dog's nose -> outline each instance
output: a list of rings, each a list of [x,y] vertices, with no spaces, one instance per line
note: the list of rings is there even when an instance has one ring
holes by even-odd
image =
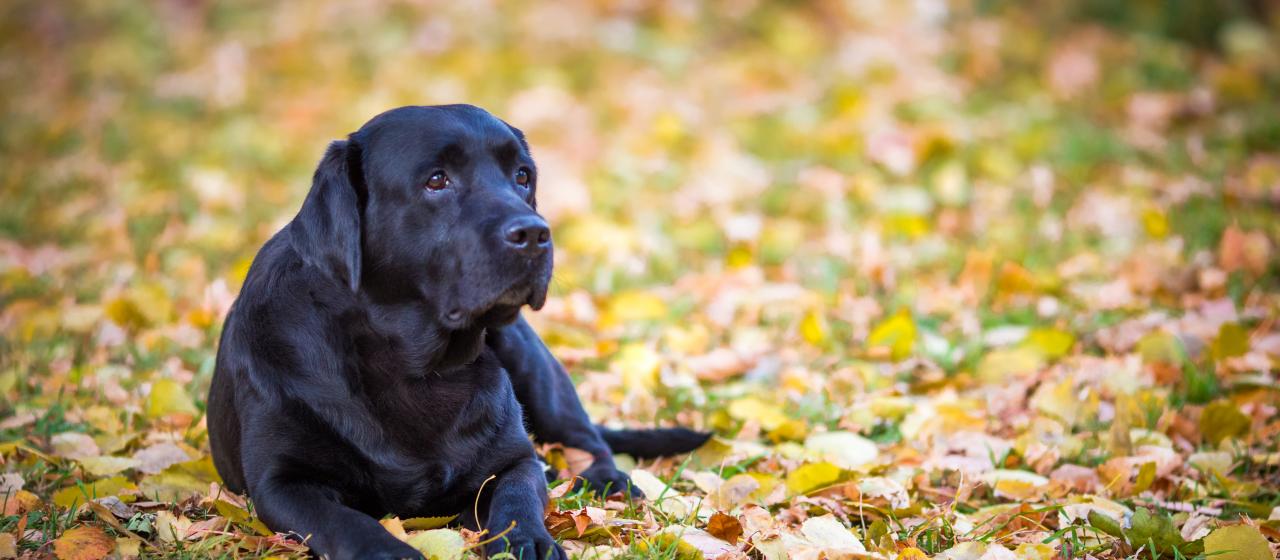
[[[547,250],[550,246],[550,234],[549,225],[539,216],[522,216],[507,223],[503,229],[503,238],[507,246],[512,249],[531,256],[539,254]]]

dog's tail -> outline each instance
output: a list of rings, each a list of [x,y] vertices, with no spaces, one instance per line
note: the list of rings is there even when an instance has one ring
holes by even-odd
[[[624,453],[640,459],[648,459],[687,453],[697,449],[710,439],[712,434],[683,428],[628,429],[616,430],[596,425],[597,431],[614,453]]]

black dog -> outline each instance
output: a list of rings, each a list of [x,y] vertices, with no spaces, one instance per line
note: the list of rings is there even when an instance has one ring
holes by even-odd
[[[519,314],[524,304],[539,309],[545,300],[552,267],[552,246],[548,224],[535,212],[536,170],[521,131],[471,105],[398,108],[376,117],[344,141],[333,142],[316,170],[312,187],[297,217],[261,248],[224,327],[208,404],[208,425],[214,461],[229,490],[249,493],[267,526],[303,537],[318,555],[334,558],[420,558],[419,554],[382,528],[373,515],[430,516],[461,514],[461,523],[505,536],[488,545],[488,553],[506,550],[525,560],[566,557],[543,525],[547,480],[526,432],[526,422],[536,438],[591,451],[596,462],[582,475],[594,490],[627,490],[629,479],[615,468],[611,451],[652,457],[690,451],[705,441],[708,435],[683,429],[607,431],[591,425],[566,373]]]

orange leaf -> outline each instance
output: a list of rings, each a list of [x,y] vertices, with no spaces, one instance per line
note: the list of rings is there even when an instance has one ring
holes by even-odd
[[[106,557],[114,549],[115,541],[100,528],[89,526],[82,526],[65,531],[54,543],[54,550],[58,560],[99,560]]]
[[[707,529],[708,533],[720,539],[733,544],[740,538],[744,531],[742,524],[737,518],[721,512],[715,512],[708,521]]]

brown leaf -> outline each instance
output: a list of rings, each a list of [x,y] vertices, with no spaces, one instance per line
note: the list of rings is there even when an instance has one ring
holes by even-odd
[[[715,512],[708,521],[707,528],[708,533],[731,544],[736,543],[743,533],[743,527],[741,523],[737,518],[721,512]]]
[[[1219,265],[1228,272],[1242,269],[1246,269],[1255,275],[1260,275],[1264,273],[1268,265],[1270,254],[1270,244],[1266,235],[1261,232],[1244,232],[1234,225],[1224,230],[1219,249]]]
[[[65,531],[54,543],[54,552],[59,560],[99,560],[111,553],[115,545],[115,541],[100,528],[89,526],[82,526]]]

